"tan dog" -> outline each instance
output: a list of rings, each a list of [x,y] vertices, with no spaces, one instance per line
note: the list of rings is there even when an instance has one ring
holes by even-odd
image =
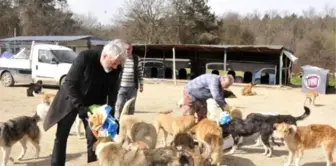
[[[313,104],[315,107],[315,101],[318,96],[319,96],[318,92],[310,90],[311,91],[307,91],[306,94],[306,98],[304,102],[304,105],[306,105],[307,99],[309,101],[309,105]]]
[[[121,112],[120,117],[119,123],[120,125],[120,131],[115,140],[117,142],[124,143],[125,141],[128,146],[129,144],[130,143],[135,141],[133,140],[132,139],[132,132],[131,132],[134,125],[135,124],[139,122],[143,122],[143,120],[138,117],[137,117],[134,115],[128,115],[129,108],[131,104],[131,103],[135,101],[135,98],[132,98],[126,102]]]
[[[139,148],[135,148],[135,149],[132,148],[128,150],[124,149],[120,143],[112,142],[110,140],[104,139],[98,139],[98,142],[95,149],[95,153],[96,153],[99,164],[99,166],[114,166],[135,165],[148,165],[144,154],[142,150],[139,150]]]
[[[221,158],[223,154],[223,146],[224,142],[222,136],[222,129],[214,122],[208,119],[202,119],[197,125],[193,127],[190,131],[192,134],[195,134],[197,140],[200,141],[204,141],[210,144],[212,150],[211,157],[211,165],[215,165],[220,166]]]
[[[103,123],[104,116],[99,112],[95,112],[95,113],[88,112],[87,115],[88,113],[88,122],[92,130],[92,131],[97,138],[98,131],[101,127]]]
[[[245,96],[252,96],[257,94],[254,92],[252,92],[252,88],[257,84],[249,83],[242,89],[242,95]]]
[[[280,136],[283,137],[286,145],[289,151],[289,156],[288,161],[284,166],[290,166],[296,154],[295,166],[299,166],[299,163],[303,155],[304,150],[309,149],[315,148],[321,146],[322,146],[327,158],[327,166],[332,166],[333,160],[332,156],[336,145],[336,130],[332,127],[328,125],[317,124],[313,124],[306,126],[299,126],[291,125],[284,123],[277,123],[273,125],[276,129],[276,133]]]
[[[168,114],[169,112],[164,113],[163,112],[158,114],[155,119],[154,121],[154,125],[158,135],[161,128],[162,129],[164,133],[164,139],[165,137],[164,146],[167,146],[167,140],[168,134],[173,135],[171,136],[175,137],[175,135],[179,133],[188,131],[190,129],[195,125],[196,125],[195,118],[196,117],[192,115],[190,116],[181,116],[175,117],[170,114]]]

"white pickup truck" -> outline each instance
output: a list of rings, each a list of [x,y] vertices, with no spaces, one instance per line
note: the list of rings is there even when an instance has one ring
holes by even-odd
[[[63,46],[47,44],[36,44],[33,41],[30,51],[23,49],[18,53],[11,58],[0,58],[0,76],[3,86],[8,87],[12,86],[16,83],[28,83],[35,82],[39,80],[43,81],[43,84],[52,85],[58,86],[63,83],[64,79],[70,68],[73,61],[77,55],[74,51],[69,48]]]

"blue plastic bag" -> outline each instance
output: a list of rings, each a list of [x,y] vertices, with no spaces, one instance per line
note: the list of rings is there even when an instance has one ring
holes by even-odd
[[[224,125],[230,122],[231,120],[231,116],[229,112],[223,111],[225,112],[221,112],[219,116],[219,121],[220,125]]]
[[[116,119],[112,117],[110,113],[112,109],[112,107],[106,104],[101,106],[97,105],[93,105],[89,107],[90,111],[94,114],[100,114],[103,116],[102,123],[101,121],[102,126],[96,131],[91,128],[91,125],[90,127],[93,133],[97,138],[100,137],[108,137],[114,139],[117,134],[118,124],[116,121]]]

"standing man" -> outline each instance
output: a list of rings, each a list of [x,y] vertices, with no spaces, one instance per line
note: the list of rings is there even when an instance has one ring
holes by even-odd
[[[67,141],[70,130],[76,118],[77,114],[82,120],[85,128],[87,143],[88,162],[92,162],[97,160],[96,156],[92,148],[96,140],[90,128],[86,119],[89,105],[96,104],[102,105],[106,103],[114,108],[114,105],[118,90],[118,81],[121,68],[120,64],[123,64],[126,58],[125,47],[125,43],[120,40],[114,40],[104,46],[103,50],[86,50],[81,52],[74,61],[66,77],[65,81],[61,86],[54,99],[46,116],[43,126],[45,131],[46,131],[56,124],[57,124],[56,138],[55,138],[53,151],[52,153],[51,166],[65,166]]]
[[[220,107],[224,110],[224,107],[227,105],[224,99],[224,90],[230,87],[234,83],[234,79],[232,75],[221,76],[213,74],[203,74],[188,82],[184,89],[183,96],[183,101],[182,110],[184,115],[194,115],[196,112],[197,120],[198,122],[207,116],[207,106],[206,99],[213,98]]]
[[[121,111],[126,101],[129,100],[134,97],[136,98],[137,96],[137,91],[143,92],[143,73],[141,64],[139,62],[139,57],[136,55],[132,54],[132,46],[129,42],[126,45],[127,58],[122,71],[121,78],[120,86],[117,98],[115,118],[119,119],[120,117]],[[135,107],[135,102],[133,102],[130,106],[130,108],[128,113],[132,115],[133,113],[134,115]]]

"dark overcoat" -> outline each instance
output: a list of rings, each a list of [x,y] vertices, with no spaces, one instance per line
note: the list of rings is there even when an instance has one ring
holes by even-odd
[[[111,112],[113,117],[115,103],[119,87],[120,81],[120,74],[122,69],[120,64],[117,69],[113,70],[104,77],[106,79],[101,79],[96,76],[96,72],[101,72],[102,68],[100,62],[101,50],[85,50],[80,53],[74,61],[66,77],[64,82],[61,86],[54,99],[52,103],[44,121],[43,127],[45,131],[46,131],[56,124],[70,112],[72,111],[76,111],[82,107],[86,107],[92,104],[106,104],[111,105],[113,109]],[[103,84],[105,84],[104,88],[106,93],[102,93],[103,96],[99,96],[99,101],[97,101],[97,96],[91,96],[93,97],[87,96],[88,92],[93,92]],[[94,101],[95,103],[89,102]],[[103,89],[99,89],[100,91]]]

